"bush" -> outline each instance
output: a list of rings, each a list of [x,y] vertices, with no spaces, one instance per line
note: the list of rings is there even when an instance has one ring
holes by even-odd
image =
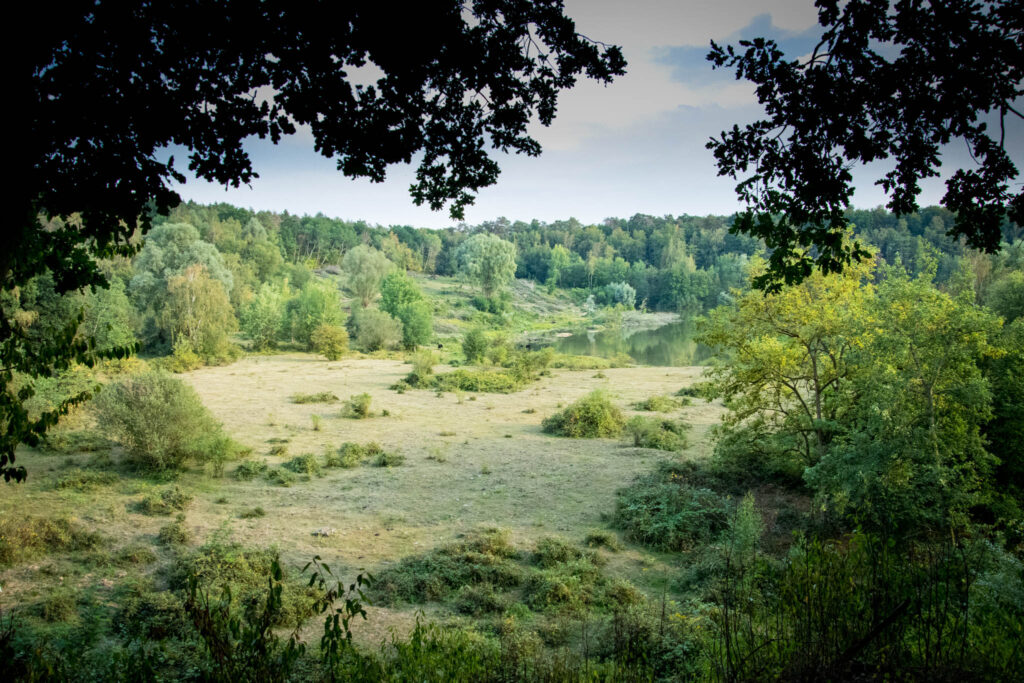
[[[157,539],[160,544],[170,546],[180,546],[189,544],[192,539],[192,535],[186,526],[183,518],[179,518],[174,522],[163,527],[158,532]]]
[[[513,393],[521,388],[521,382],[510,374],[503,371],[475,370],[458,369],[454,371],[435,376],[432,386],[440,391],[467,391],[493,393]]]
[[[354,468],[358,466],[370,457],[378,457],[384,453],[383,449],[378,443],[373,442],[363,445],[352,442],[346,442],[339,447],[336,453],[328,453],[326,457],[326,467]]]
[[[357,347],[362,351],[369,352],[385,349],[398,348],[403,338],[403,330],[402,323],[385,312],[375,309],[357,309],[353,311],[351,324],[355,332],[355,339]]]
[[[422,344],[428,343],[433,335],[433,314],[430,305],[424,301],[414,301],[402,305],[398,308],[396,316],[401,323],[403,332],[402,343],[406,349],[413,349]]]
[[[653,396],[649,398],[634,404],[634,408],[638,410],[654,412],[670,412],[680,406],[679,402],[667,396]]]
[[[152,493],[145,496],[139,504],[139,511],[148,515],[167,515],[173,512],[185,510],[192,503],[193,497],[177,486],[163,489],[160,493]]]
[[[616,535],[611,532],[604,530],[595,530],[588,533],[584,539],[584,544],[591,548],[595,548],[604,547],[613,552],[618,552],[623,547]]]
[[[107,385],[96,399],[100,422],[124,445],[129,459],[136,465],[144,469],[163,470],[180,468],[190,459],[202,462],[211,457],[211,448],[219,442],[210,438],[223,436],[219,425],[201,402],[199,396],[191,386],[162,372],[147,372],[139,375],[123,377]]]
[[[264,517],[266,514],[265,510],[261,507],[258,506],[253,508],[249,508],[241,511],[238,515],[240,519],[250,519]]]
[[[403,558],[398,564],[380,571],[372,588],[372,594],[382,605],[393,605],[400,601],[419,603],[444,599],[453,592],[465,586],[487,584],[496,589],[507,589],[520,585],[524,575],[522,568],[514,561],[520,554],[508,543],[507,532],[491,529],[469,534],[464,540],[441,547],[423,555]]]
[[[321,392],[312,394],[304,394],[300,393],[291,395],[290,399],[293,403],[298,404],[327,403],[333,403],[340,400],[338,396],[330,392]]]
[[[462,586],[456,593],[452,603],[453,610],[458,613],[476,617],[491,614],[499,614],[505,611],[511,602],[508,596],[500,594],[489,584],[483,584]]]
[[[247,461],[239,464],[235,470],[234,475],[238,480],[249,481],[260,475],[264,474],[267,470],[268,466],[266,462]]]
[[[347,352],[349,339],[348,334],[344,328],[336,325],[322,324],[315,328],[311,334],[310,341],[312,350],[323,355],[330,361],[338,360]]]
[[[184,639],[192,635],[192,624],[185,610],[181,597],[173,591],[157,591],[134,587],[121,600],[121,607],[115,615],[113,621],[114,628],[123,636],[130,639],[144,639],[156,641],[166,639]]]
[[[706,488],[696,488],[687,482],[686,473],[674,468],[668,467],[638,478],[632,485],[618,491],[612,525],[624,531],[629,539],[652,548],[669,551],[687,550],[714,540],[727,528],[729,519],[729,502],[722,495]]]
[[[267,481],[273,484],[285,487],[289,487],[296,482],[297,478],[295,474],[289,470],[281,467],[267,470],[266,475]]]
[[[626,423],[625,430],[628,435],[632,436],[634,445],[643,448],[650,448],[671,451],[678,451],[686,447],[687,443],[686,436],[691,426],[681,421],[658,418],[650,418],[639,416],[635,416]]]
[[[45,597],[40,606],[40,615],[46,622],[63,622],[70,621],[78,615],[76,591],[67,586],[61,586],[51,590],[49,594]]]
[[[81,525],[65,518],[25,517],[9,514],[0,520],[0,564],[8,565],[52,552],[65,551],[94,550],[102,545],[102,538],[99,534],[85,530]]]
[[[310,453],[297,456],[282,465],[285,468],[295,473],[316,476],[322,476],[321,466],[316,456]]]
[[[544,537],[538,541],[533,557],[534,562],[541,567],[548,568],[558,564],[577,559],[583,556],[582,551],[563,539],[552,537]]]
[[[346,417],[357,419],[364,419],[370,417],[370,408],[372,397],[367,393],[360,394],[351,396],[346,403],[344,413]]]
[[[379,467],[391,467],[403,465],[405,461],[405,456],[398,453],[380,452],[372,461],[372,465]]]
[[[563,410],[543,420],[541,428],[544,432],[572,438],[604,438],[620,436],[624,426],[624,420],[620,410],[611,403],[604,392],[597,390],[578,400]]]
[[[433,366],[438,360],[437,354],[428,349],[422,349],[413,354],[410,361],[412,365],[412,370],[408,376],[404,379],[404,383],[410,387],[424,387],[429,386],[433,372]]]
[[[467,362],[472,363],[478,363],[484,358],[488,345],[486,335],[483,330],[477,328],[469,331],[465,334],[462,343],[462,350]]]
[[[81,491],[88,490],[103,486],[108,486],[117,482],[119,478],[115,473],[90,470],[75,469],[67,472],[58,479],[55,485],[55,489],[72,489]]]

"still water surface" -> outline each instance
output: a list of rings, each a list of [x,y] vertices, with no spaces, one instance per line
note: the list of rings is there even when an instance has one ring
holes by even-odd
[[[553,345],[557,351],[568,354],[597,356],[609,358],[621,353],[627,354],[638,364],[656,366],[683,366],[704,364],[711,357],[711,349],[693,339],[695,327],[691,318],[655,329],[643,330],[631,330],[623,328],[613,328],[597,332],[575,331],[571,337],[557,338]]]

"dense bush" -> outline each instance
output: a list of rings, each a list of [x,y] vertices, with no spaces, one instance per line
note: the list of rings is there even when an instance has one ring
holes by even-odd
[[[467,362],[472,363],[478,363],[483,359],[488,347],[488,341],[485,333],[482,329],[476,328],[468,331],[463,338],[461,346],[462,350]]]
[[[356,308],[352,313],[351,323],[356,345],[361,351],[368,352],[397,348],[403,339],[403,330],[402,323],[387,313],[376,309],[366,309]]]
[[[96,400],[101,421],[124,446],[129,460],[140,468],[160,470],[181,468],[189,459],[203,462],[210,458],[222,434],[220,426],[201,402],[199,396],[191,386],[162,372],[147,372],[139,375],[123,377],[107,385]]]
[[[543,420],[542,425],[543,432],[574,438],[607,438],[619,436],[622,432],[624,425],[624,420],[620,410],[612,404],[603,391],[596,390],[573,403],[561,411]]]
[[[246,461],[239,464],[234,472],[234,476],[239,479],[245,481],[249,481],[260,475],[264,474],[267,470],[268,466],[266,462]]]
[[[307,453],[293,458],[287,462],[282,466],[295,473],[316,476],[322,476],[322,471],[321,466],[317,457],[311,453]]]
[[[632,437],[634,446],[645,448],[651,448],[669,451],[678,451],[686,447],[687,443],[686,436],[691,426],[681,421],[661,418],[649,418],[636,415],[625,424],[625,432]]]
[[[370,416],[371,395],[363,392],[362,394],[352,395],[346,403],[343,413],[346,417],[357,419],[364,419]]]
[[[669,397],[656,395],[634,404],[634,409],[639,410],[653,412],[671,412],[680,406],[680,402]]]
[[[59,478],[55,484],[55,488],[60,489],[88,490],[99,487],[111,485],[119,480],[117,474],[110,472],[78,469],[74,469],[65,473]]]
[[[348,350],[349,335],[344,328],[338,325],[320,324],[310,334],[310,343],[312,350],[323,355],[330,361],[339,360]]]
[[[78,523],[65,518],[25,517],[17,515],[8,515],[0,519],[0,564],[7,565],[33,558],[51,552],[87,550],[98,548],[104,542],[99,534],[86,530]]]
[[[412,366],[412,370],[403,381],[410,387],[424,387],[429,386],[433,373],[433,365],[437,363],[438,358],[436,353],[428,349],[421,349],[412,355],[410,362]]]
[[[512,393],[521,389],[521,382],[510,373],[503,371],[481,370],[460,369],[436,375],[433,381],[433,387],[441,391],[466,391],[496,393]]]
[[[712,542],[726,528],[729,517],[729,501],[720,494],[705,488],[697,488],[688,483],[686,472],[670,467],[664,467],[653,473],[640,477],[629,486],[618,491],[613,521],[614,526],[624,531],[628,539],[656,549],[677,551],[690,549],[696,545]]]
[[[335,451],[328,451],[325,457],[325,467],[353,468],[370,459],[379,459],[384,452],[383,448],[376,442],[371,442],[363,445],[352,442],[345,442]]]

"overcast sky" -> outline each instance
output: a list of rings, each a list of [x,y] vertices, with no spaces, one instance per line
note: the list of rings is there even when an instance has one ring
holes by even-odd
[[[552,126],[533,131],[545,150],[540,157],[497,154],[502,173],[496,185],[483,190],[466,212],[466,222],[473,224],[503,216],[513,219],[550,221],[575,217],[585,223],[597,223],[610,216],[685,214],[729,214],[738,209],[731,179],[717,176],[714,160],[704,143],[723,129],[754,120],[761,112],[751,86],[724,71],[712,71],[705,58],[710,40],[729,42],[758,35],[775,38],[788,56],[809,53],[819,33],[812,0],[630,0],[566,0],[566,12],[576,20],[578,31],[591,38],[623,46],[628,72],[607,87],[585,80],[560,97],[558,114]],[[249,186],[231,190],[193,179],[178,189],[184,198],[205,203],[223,201],[256,209],[316,214],[385,225],[406,224],[421,227],[443,227],[454,224],[445,211],[437,212],[413,205],[408,193],[415,169],[393,166],[385,184],[348,180],[337,171],[333,162],[314,153],[309,136],[299,134],[275,146],[258,140],[247,146],[260,177]],[[869,208],[885,203],[884,195],[872,184],[878,173],[858,172],[854,206]],[[943,193],[941,181],[925,182],[921,205],[937,203]]]

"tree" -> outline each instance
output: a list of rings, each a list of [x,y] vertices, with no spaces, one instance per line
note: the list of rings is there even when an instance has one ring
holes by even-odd
[[[341,264],[346,276],[346,284],[348,288],[359,301],[365,309],[378,295],[383,278],[395,266],[383,253],[371,247],[364,245],[359,245],[347,251]]]
[[[273,348],[281,335],[285,321],[285,293],[281,287],[265,282],[244,311],[241,317],[241,326],[244,333],[252,340],[254,349],[259,350]]]
[[[237,186],[257,176],[241,141],[253,135],[277,142],[301,124],[311,128],[316,148],[348,176],[383,181],[388,165],[420,159],[412,199],[460,217],[476,191],[495,182],[499,169],[486,147],[537,156],[541,146],[526,132],[534,117],[547,126],[554,118],[559,93],[582,75],[605,82],[625,72],[621,50],[578,35],[560,0],[501,0],[468,4],[447,2],[418,3],[399,12],[378,3],[253,3],[199,1],[137,4],[81,3],[55,14],[43,5],[25,6],[12,29],[26,33],[46,25],[46,32],[12,57],[13,128],[22,134],[11,161],[19,171],[7,188],[16,206],[0,256],[0,290],[10,292],[46,270],[52,271],[59,294],[107,283],[94,257],[135,252],[139,244],[130,237],[181,201],[169,183],[185,180],[164,151],[172,143],[188,148],[190,169],[202,179]],[[16,445],[36,442],[56,416],[29,420],[13,387],[13,371],[41,377],[89,355],[88,343],[72,343],[74,331],[33,347],[6,313],[0,321],[0,474],[22,480],[26,472],[13,464]],[[375,85],[356,84],[351,71],[370,64],[382,72]]]
[[[237,324],[230,302],[221,282],[210,277],[204,265],[194,264],[186,269],[183,273],[170,279],[167,285],[166,300],[157,322],[176,348],[183,344],[192,351],[207,356],[220,356],[228,345],[228,334],[234,330]]]
[[[85,294],[84,316],[81,331],[85,338],[91,341],[97,351],[107,353],[123,348],[134,347],[137,343],[135,332],[137,314],[126,293],[125,285],[122,279],[116,277],[111,279],[109,289],[98,288]]]
[[[998,250],[1004,220],[1024,224],[1024,190],[1010,188],[1018,174],[1005,133],[1006,117],[1024,118],[1016,102],[1024,93],[1024,15],[1017,0],[929,2],[892,2],[879,0],[816,0],[823,37],[808,57],[788,60],[774,41],[758,38],[740,43],[741,49],[713,44],[708,58],[715,66],[735,69],[737,77],[752,81],[768,117],[742,127],[736,126],[707,143],[716,156],[720,176],[743,177],[735,191],[750,208],[738,216],[732,229],[762,238],[772,251],[769,271],[759,278],[758,285],[775,287],[805,278],[814,264],[830,273],[867,254],[858,243],[843,241],[847,220],[844,214],[853,191],[850,169],[853,164],[893,159],[893,167],[877,181],[890,196],[889,208],[898,215],[916,212],[921,180],[938,175],[941,146],[957,140],[967,145],[977,166],[957,169],[947,181],[943,205],[957,215],[948,235],[965,239],[970,246],[992,252]]]
[[[381,309],[401,321],[403,328],[403,345],[408,349],[413,349],[417,346],[428,342],[433,333],[432,323],[433,313],[431,307],[424,299],[422,294],[410,277],[403,270],[394,270],[383,279],[381,286]]]
[[[456,251],[456,258],[461,273],[466,277],[480,286],[484,296],[491,298],[513,279],[516,269],[516,246],[492,234],[478,233],[465,240]]]
[[[340,305],[338,292],[329,282],[318,280],[310,280],[290,304],[290,315],[292,335],[295,340],[311,348],[313,330],[322,325],[336,326],[342,324],[344,318]]]

